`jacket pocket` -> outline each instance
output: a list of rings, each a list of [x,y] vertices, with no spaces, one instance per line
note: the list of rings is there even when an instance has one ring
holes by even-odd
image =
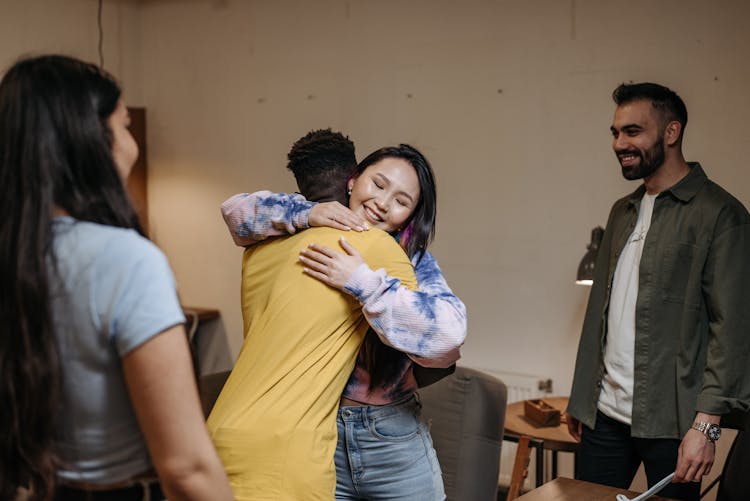
[[[694,310],[700,307],[700,287],[701,275],[700,264],[697,262],[701,253],[698,246],[688,243],[674,243],[666,247],[662,259],[661,279],[663,300],[667,302],[683,304]]]

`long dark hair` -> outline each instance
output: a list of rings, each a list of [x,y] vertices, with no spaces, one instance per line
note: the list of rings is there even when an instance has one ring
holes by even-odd
[[[359,163],[353,177],[359,176],[368,167],[386,158],[398,158],[407,161],[416,171],[420,186],[420,196],[412,214],[405,224],[404,228],[397,236],[408,256],[416,263],[420,261],[425,250],[434,237],[436,214],[436,185],[433,171],[427,159],[415,148],[407,144],[382,148],[371,153]],[[384,344],[370,327],[365,337],[362,350],[363,363],[370,376],[370,389],[391,383],[402,366],[401,362],[406,355]]]
[[[52,497],[59,460],[55,449],[56,416],[60,411],[61,380],[59,356],[51,313],[48,268],[54,261],[51,230],[53,211],[60,208],[76,219],[140,230],[135,213],[116,168],[111,151],[111,132],[106,124],[120,100],[121,90],[113,78],[95,66],[68,57],[52,55],[20,60],[9,69],[0,82],[0,246],[0,424],[0,499],[13,499],[18,486],[28,487],[39,500]]]

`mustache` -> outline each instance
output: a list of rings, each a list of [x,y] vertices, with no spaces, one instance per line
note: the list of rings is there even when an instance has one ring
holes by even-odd
[[[641,152],[639,150],[635,149],[622,149],[618,150],[615,150],[615,153],[618,155],[632,154],[640,157],[641,156]]]

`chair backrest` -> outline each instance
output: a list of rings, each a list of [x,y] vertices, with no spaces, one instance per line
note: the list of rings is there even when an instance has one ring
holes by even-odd
[[[203,411],[205,416],[208,417],[231,371],[224,371],[216,373],[200,376],[198,379],[198,384],[199,394]]]
[[[501,448],[507,397],[507,390],[504,384],[496,378],[480,371],[464,367],[457,367],[455,373],[432,385],[419,391],[423,406],[422,413],[431,425],[430,430],[441,467],[448,501],[496,501],[497,495]]]
[[[744,431],[739,431],[733,443],[723,468],[720,480],[717,501],[745,501],[750,500],[750,475],[748,475],[748,465],[750,465],[750,427],[750,418]]]

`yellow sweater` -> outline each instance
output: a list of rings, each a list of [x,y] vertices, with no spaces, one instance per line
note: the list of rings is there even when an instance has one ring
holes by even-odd
[[[335,482],[334,454],[337,436],[335,419],[341,393],[352,370],[367,324],[355,299],[304,274],[298,259],[300,251],[313,241],[342,252],[337,240],[344,232],[327,228],[313,228],[287,238],[270,240],[246,249],[243,257],[242,302],[245,338],[235,366],[208,419],[208,427],[227,472],[237,500],[330,500],[334,498]],[[362,255],[372,269],[382,268],[411,288],[416,288],[416,280],[409,259],[391,236],[374,228],[364,233],[346,232],[346,238]]]

